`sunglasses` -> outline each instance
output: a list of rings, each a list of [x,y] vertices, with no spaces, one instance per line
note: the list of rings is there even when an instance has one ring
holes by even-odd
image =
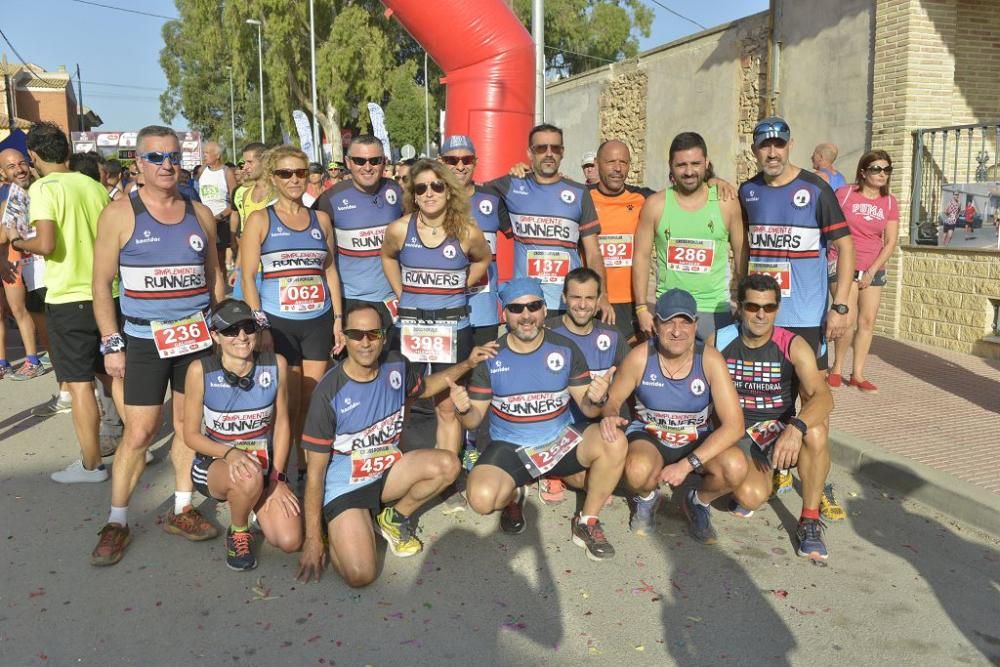
[[[758,312],[763,309],[765,313],[772,314],[778,310],[779,304],[773,303],[762,304],[751,302],[742,303],[742,307],[745,312],[753,314]]]
[[[375,166],[383,164],[385,160],[384,156],[373,157],[369,158],[354,156],[347,156],[356,166],[363,166],[367,164],[370,165]]]
[[[472,155],[468,155],[466,156],[441,156],[441,161],[450,166],[455,166],[459,164],[468,165],[473,165],[476,161],[476,156]]]
[[[429,183],[422,183],[414,184],[413,189],[415,195],[424,195],[427,191],[429,187],[431,189],[436,193],[440,194],[446,191],[446,184],[442,181],[436,180]]]
[[[543,155],[549,152],[553,153],[555,155],[562,155],[564,151],[564,146],[560,144],[538,144],[531,146],[531,149],[535,155]]]
[[[879,174],[884,173],[890,176],[893,171],[893,166],[886,166],[874,165],[866,168],[867,173],[874,174]]]
[[[372,342],[383,339],[385,335],[384,330],[380,329],[363,330],[359,329],[347,329],[342,332],[347,338],[353,341],[358,342],[366,339]]]
[[[237,337],[241,332],[249,336],[258,332],[258,328],[256,323],[252,321],[245,321],[230,326],[224,329],[218,330],[218,333],[223,336],[229,338]]]
[[[150,152],[142,153],[138,155],[144,161],[157,166],[162,165],[168,158],[172,165],[179,165],[181,160],[181,154],[179,151],[167,152],[154,151]]]
[[[787,123],[780,121],[778,122],[772,122],[759,124],[754,131],[754,136],[771,133],[790,133],[790,129]]]
[[[505,309],[509,310],[512,314],[521,314],[527,309],[528,311],[533,313],[539,311],[546,303],[542,300],[537,300],[526,303],[512,303],[507,305]]]
[[[288,180],[294,176],[302,180],[309,173],[307,169],[303,168],[299,168],[297,169],[277,169],[272,171],[272,174],[278,178],[284,180]]]

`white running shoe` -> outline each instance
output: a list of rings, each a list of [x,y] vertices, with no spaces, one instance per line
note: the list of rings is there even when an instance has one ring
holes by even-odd
[[[109,477],[107,469],[103,464],[93,470],[86,470],[80,460],[75,460],[64,469],[51,474],[50,477],[53,481],[64,484],[83,483],[97,483],[106,481]]]
[[[45,418],[64,413],[70,412],[72,407],[71,403],[71,399],[62,400],[59,394],[52,396],[50,400],[44,404],[36,407],[31,410],[31,415],[35,417]]]

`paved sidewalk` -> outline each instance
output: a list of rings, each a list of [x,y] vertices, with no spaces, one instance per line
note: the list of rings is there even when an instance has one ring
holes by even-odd
[[[922,493],[913,494],[937,509],[996,533],[1000,528],[1000,362],[876,336],[865,371],[866,376],[880,388],[878,394],[866,394],[847,386],[834,390],[835,409],[830,423],[833,461],[851,468],[866,460],[898,464],[912,463],[909,467],[925,482]],[[885,478],[876,480],[891,486],[899,486],[896,480]],[[843,371],[849,375],[849,355]]]

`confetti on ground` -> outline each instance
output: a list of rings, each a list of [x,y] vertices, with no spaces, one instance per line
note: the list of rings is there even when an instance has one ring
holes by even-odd
[[[258,577],[256,585],[251,589],[254,594],[253,601],[263,601],[279,599],[281,596],[270,596],[271,588],[263,586],[263,577]]]
[[[788,597],[788,592],[785,590],[772,590],[771,592],[777,597],[778,597],[783,599]]]
[[[641,652],[645,650],[645,649],[644,645],[637,645],[636,647],[635,645],[635,650]]]

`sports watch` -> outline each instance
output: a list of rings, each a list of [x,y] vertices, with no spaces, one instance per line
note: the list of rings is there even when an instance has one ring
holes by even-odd
[[[289,479],[285,473],[273,469],[268,478],[272,481],[278,481],[287,483]]]
[[[692,453],[685,458],[694,471],[699,474],[704,474],[705,470],[703,464],[700,459],[696,454]]]
[[[849,313],[849,307],[845,304],[839,304],[835,303],[831,305],[830,309],[837,313],[841,315],[845,315]]]
[[[793,416],[788,421],[788,425],[793,427],[799,430],[804,437],[807,434],[808,428],[807,424],[801,419],[797,417]]]

